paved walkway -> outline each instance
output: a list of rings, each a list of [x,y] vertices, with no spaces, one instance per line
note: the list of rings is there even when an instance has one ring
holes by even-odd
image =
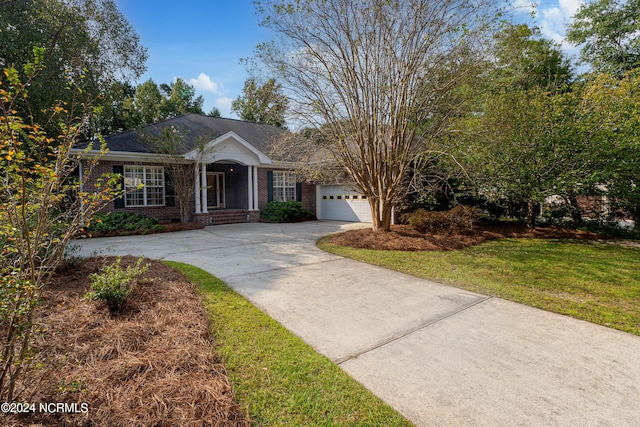
[[[314,244],[319,236],[363,225],[318,221],[290,225],[246,224],[210,227],[200,230],[143,236],[106,238],[81,241],[82,255],[102,254],[141,255],[193,264],[220,278],[282,324],[342,367],[348,373],[419,426],[640,426],[640,337],[514,303],[434,283],[322,252]]]

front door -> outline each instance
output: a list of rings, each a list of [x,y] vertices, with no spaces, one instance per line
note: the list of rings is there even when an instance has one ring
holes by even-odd
[[[207,172],[207,209],[217,209],[224,208],[225,204],[225,193],[224,172]]]

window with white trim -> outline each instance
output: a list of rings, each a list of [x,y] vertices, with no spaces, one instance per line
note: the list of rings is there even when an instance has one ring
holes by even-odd
[[[287,171],[273,171],[273,200],[285,202],[291,200],[296,200],[296,183],[294,173]]]
[[[136,206],[163,206],[165,203],[165,193],[164,168],[160,166],[124,165],[124,172],[125,194],[125,206],[129,207]]]

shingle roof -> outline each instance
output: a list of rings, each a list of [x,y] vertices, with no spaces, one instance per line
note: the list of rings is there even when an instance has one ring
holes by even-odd
[[[225,118],[205,116],[194,114],[187,114],[144,126],[142,129],[123,132],[106,136],[104,138],[110,151],[141,153],[153,153],[154,151],[147,139],[152,138],[160,138],[165,128],[172,127],[185,134],[184,143],[188,147],[187,152],[195,148],[201,137],[205,137],[210,141],[231,131],[235,133],[260,151],[268,155],[269,147],[275,140],[287,134],[288,132],[270,125],[261,124]],[[78,145],[77,148],[86,148],[91,142],[96,149],[97,141],[88,141]]]

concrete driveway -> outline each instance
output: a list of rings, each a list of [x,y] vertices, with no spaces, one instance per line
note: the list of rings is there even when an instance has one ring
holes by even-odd
[[[103,254],[137,255],[184,262],[197,266],[220,278],[260,308],[336,363],[352,376],[419,426],[640,426],[640,337],[514,303],[445,286],[322,252],[314,244],[320,236],[364,225],[322,221],[296,224],[242,224],[210,227],[200,230],[144,236],[105,238],[80,241],[82,255]]]

